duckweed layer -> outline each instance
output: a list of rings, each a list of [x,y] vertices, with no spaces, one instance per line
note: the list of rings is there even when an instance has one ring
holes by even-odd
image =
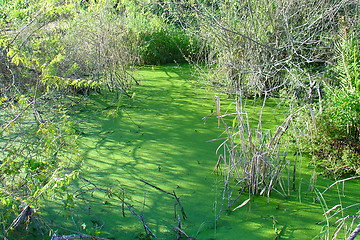
[[[214,117],[201,120],[214,109],[213,93],[195,86],[187,66],[146,67],[136,73],[141,83],[132,99],[121,99],[117,103],[112,96],[100,95],[94,96],[91,103],[79,113],[79,117],[86,119],[81,128],[80,146],[84,156],[84,162],[80,174],[92,183],[79,180],[75,187],[83,187],[83,192],[65,214],[63,210],[53,212],[51,217],[56,216],[67,224],[67,234],[71,230],[92,233],[111,239],[140,239],[144,237],[143,224],[125,207],[123,212],[122,201],[99,190],[93,192],[87,190],[96,187],[106,189],[125,189],[125,200],[138,215],[142,215],[147,225],[159,239],[176,239],[174,228],[178,224],[176,214],[182,215],[180,209],[173,197],[143,182],[145,181],[170,193],[175,192],[183,205],[187,218],[182,220],[182,227],[188,235],[200,239],[274,239],[279,235],[284,239],[312,239],[320,233],[324,224],[315,224],[324,220],[322,208],[311,189],[311,171],[299,159],[296,188],[287,199],[275,195],[270,198],[262,197],[253,198],[246,206],[228,214],[224,212],[218,221],[215,221],[221,206],[222,185],[222,177],[212,173],[217,159],[215,151],[220,142],[206,142],[222,135],[222,131],[217,125],[217,121]],[[355,181],[346,183],[344,191],[335,187],[329,190],[325,195],[330,207],[341,202],[344,206],[357,202],[359,195]],[[265,110],[264,116],[265,124],[270,128],[284,119],[284,115],[276,115],[276,104],[271,104]],[[318,187],[322,189],[331,184],[330,180],[317,180]],[[254,106],[254,116],[258,113],[258,107]],[[238,205],[248,197],[239,198]]]

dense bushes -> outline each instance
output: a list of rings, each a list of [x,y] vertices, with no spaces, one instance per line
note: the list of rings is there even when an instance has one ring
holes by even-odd
[[[136,42],[133,46],[133,53],[138,56],[138,64],[143,65],[152,64],[179,63],[183,63],[190,59],[197,53],[199,44],[196,37],[187,33],[184,29],[174,24],[160,3],[154,2],[147,3],[139,6],[131,1],[127,3],[128,13],[127,12],[128,21],[128,26],[131,30],[131,34]]]
[[[39,199],[46,199],[50,196],[63,196],[67,184],[76,174],[77,166],[81,161],[81,155],[77,148],[76,121],[70,118],[71,112],[80,104],[86,102],[87,93],[93,89],[112,91],[130,96],[131,86],[137,81],[131,75],[130,70],[133,66],[147,64],[159,64],[173,62],[184,62],[191,54],[192,46],[196,46],[196,41],[186,34],[184,30],[169,23],[161,11],[154,11],[154,4],[147,2],[113,0],[87,1],[25,1],[0,1],[0,114],[2,118],[0,122],[0,173],[1,177],[0,192],[0,208],[2,238],[11,237],[11,232],[33,216],[39,205]]]
[[[242,97],[265,96],[275,96],[283,99],[290,112],[303,108],[303,113],[296,114],[307,117],[298,120],[301,134],[292,135],[299,141],[309,142],[309,136],[313,144],[307,144],[305,151],[313,152],[316,157],[316,165],[331,169],[337,166],[337,175],[359,172],[358,154],[359,142],[359,63],[358,37],[359,6],[351,1],[336,2],[327,0],[295,1],[270,0],[242,1],[228,1],[199,2],[192,4],[188,1],[181,2],[180,7],[173,7],[172,11],[177,13],[178,20],[184,19],[187,30],[198,34],[207,43],[208,69],[205,78],[210,84],[231,95],[235,95],[241,102]],[[184,18],[187,13],[196,20]]]
[[[314,147],[314,152],[315,156],[314,163],[324,169],[324,173],[335,177],[346,174],[360,174],[360,77],[360,51],[359,47],[360,41],[356,30],[350,29],[351,32],[342,35],[338,47],[338,55],[336,64],[333,67],[331,76],[336,86],[326,86],[326,98],[323,111],[318,115],[318,131],[315,138]]]
[[[211,76],[213,82],[218,81],[221,86],[225,86],[227,90],[234,93],[240,91],[245,95],[275,93],[285,87],[296,85],[307,91],[314,86],[308,77],[310,68],[320,68],[332,59],[334,52],[330,36],[337,31],[337,23],[342,11],[352,4],[346,3],[337,5],[328,0],[294,1],[290,2],[279,0],[233,1],[198,2],[192,5],[187,1],[181,4],[182,8],[177,7],[172,11],[177,11],[178,19],[184,19],[184,15],[188,14],[194,18],[189,25],[188,22],[181,24],[189,30],[200,36],[207,45],[208,64],[212,67],[216,79]],[[303,75],[307,75],[305,80],[299,79],[291,73],[296,72]],[[186,17],[184,21],[190,21]]]
[[[140,58],[143,64],[161,64],[178,62],[179,63],[184,63],[190,54],[191,40],[188,35],[186,35],[184,31],[175,27],[170,27],[170,26],[165,29],[162,28],[155,31],[147,32],[140,32],[139,35],[140,43],[139,50]]]
[[[2,46],[14,63],[22,65],[37,72],[46,83],[61,88],[103,88],[122,91],[126,93],[134,80],[127,71],[131,66],[145,64],[160,64],[186,61],[190,56],[196,47],[197,42],[182,29],[167,22],[160,12],[153,11],[153,3],[138,3],[134,1],[112,1],[84,2],[80,3],[70,1],[65,4],[61,4],[55,1],[47,3],[37,1],[32,3],[13,7],[7,4],[2,6],[3,13],[2,22],[3,29],[10,29],[3,34]]]

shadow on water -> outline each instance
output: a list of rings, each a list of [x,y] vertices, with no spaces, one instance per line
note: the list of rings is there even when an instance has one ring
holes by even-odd
[[[93,97],[91,105],[79,113],[79,117],[93,116],[81,126],[83,134],[80,140],[80,147],[85,158],[81,171],[82,176],[98,186],[119,186],[125,190],[126,201],[131,204],[139,215],[143,214],[145,221],[159,239],[176,239],[173,227],[177,225],[174,210],[180,215],[180,211],[173,197],[150,186],[140,180],[144,180],[168,192],[175,192],[180,198],[188,218],[182,222],[185,231],[198,239],[274,239],[276,228],[284,227],[283,239],[312,239],[320,230],[322,226],[314,224],[322,220],[322,211],[319,205],[313,201],[314,195],[306,191],[309,185],[310,174],[303,173],[299,178],[303,180],[297,186],[303,190],[286,200],[275,195],[270,199],[263,197],[257,198],[244,207],[228,215],[224,214],[219,221],[215,221],[221,202],[222,176],[216,176],[212,172],[217,159],[215,151],[219,143],[206,141],[220,136],[222,132],[217,126],[217,120],[211,117],[204,121],[201,118],[209,114],[214,104],[212,93],[193,87],[188,67],[168,66],[166,67],[146,68],[138,71],[137,76],[141,83],[133,99],[123,99],[118,103],[110,96],[97,95]],[[92,193],[88,192],[78,196],[81,200],[65,214],[61,211],[49,214],[69,223],[67,227],[76,231],[92,233],[99,231],[100,236],[113,239],[136,239],[142,228],[141,222],[127,210],[124,218],[122,211],[122,202],[114,197],[110,198],[100,191]],[[89,183],[79,180],[74,189]],[[118,107],[115,117],[106,115]],[[102,111],[102,114],[94,114]]]

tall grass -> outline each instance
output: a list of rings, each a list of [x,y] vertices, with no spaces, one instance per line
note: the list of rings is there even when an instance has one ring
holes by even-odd
[[[217,150],[219,157],[214,170],[224,175],[224,185],[223,202],[227,201],[227,209],[231,208],[244,193],[250,196],[261,195],[270,196],[272,192],[276,192],[282,196],[287,197],[291,186],[295,180],[294,176],[291,176],[290,172],[296,173],[290,170],[291,166],[289,161],[286,160],[286,152],[283,151],[284,147],[281,141],[292,120],[296,116],[296,112],[289,114],[277,128],[273,134],[262,126],[262,117],[267,99],[264,97],[258,121],[256,126],[250,119],[249,114],[243,102],[243,98],[240,95],[235,104],[235,111],[232,113],[221,114],[220,103],[217,104],[217,116],[225,130],[224,133],[225,137],[221,139],[222,141]],[[243,206],[248,202],[241,204],[233,210]],[[221,101],[217,98],[217,102]]]
[[[350,240],[354,239],[360,231],[359,216],[360,211],[359,210],[360,203],[355,203],[345,207],[341,200],[343,195],[342,191],[344,186],[341,187],[338,185],[343,184],[347,181],[352,180],[360,177],[352,177],[336,181],[328,187],[325,190],[321,191],[317,188],[313,189],[317,197],[316,201],[319,201],[323,211],[324,220],[316,224],[323,224],[322,230],[318,236],[321,239],[341,239],[339,238]],[[328,203],[326,194],[326,192],[333,187],[336,187],[339,203],[331,207]]]

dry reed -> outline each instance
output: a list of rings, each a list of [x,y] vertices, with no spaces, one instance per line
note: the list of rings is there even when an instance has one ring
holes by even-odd
[[[282,180],[283,172],[289,172],[290,162],[285,159],[286,154],[282,154],[280,150],[282,137],[288,128],[292,119],[296,116],[296,112],[289,115],[277,129],[273,135],[268,131],[264,131],[262,127],[262,114],[265,106],[266,98],[265,98],[261,109],[257,127],[253,128],[246,110],[243,106],[241,97],[236,102],[236,111],[232,113],[221,114],[219,97],[215,96],[216,100],[217,113],[217,117],[224,127],[226,137],[217,139],[222,141],[217,150],[218,154],[221,150],[214,171],[223,175],[224,179],[224,184],[223,201],[227,201],[227,209],[229,210],[236,202],[243,193],[248,193],[250,197],[256,195],[264,195],[269,196],[273,190],[285,198],[289,192],[289,186],[283,186],[293,184],[290,180],[290,176],[286,175],[289,181],[286,183]],[[236,207],[233,211],[245,205],[250,201],[246,200]],[[232,125],[229,125],[229,117],[234,117],[232,121]]]

